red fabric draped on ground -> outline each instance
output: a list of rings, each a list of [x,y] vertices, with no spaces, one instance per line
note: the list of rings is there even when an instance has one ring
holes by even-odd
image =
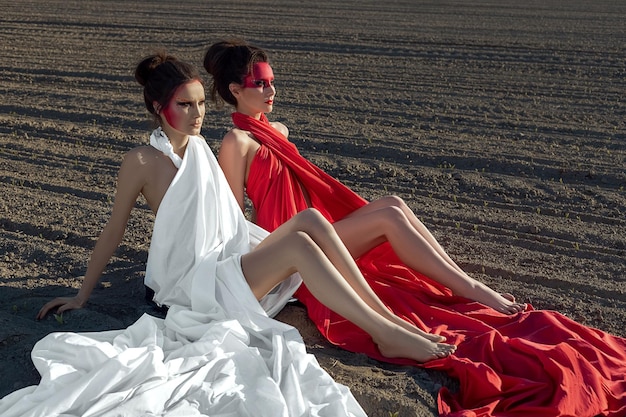
[[[383,244],[358,259],[357,264],[370,285],[388,307],[423,330],[443,335],[459,347],[453,356],[418,365],[428,368],[441,370],[460,380],[459,393],[440,390],[438,401],[440,416],[515,416],[551,417],[560,416],[593,417],[599,415],[615,417],[626,417],[626,340],[579,324],[556,312],[531,310],[511,316],[503,314],[465,298],[451,295],[450,290],[405,266],[396,256],[389,244]],[[255,208],[257,224],[271,231],[308,206],[301,187],[307,191],[312,205],[331,222],[337,221],[368,202],[302,157],[294,145],[270,125],[263,114],[260,122],[240,113],[233,113],[235,126],[252,133],[262,145],[251,164],[246,191]],[[410,364],[415,362],[384,358],[369,336],[359,328],[331,311],[314,298],[302,285],[295,296],[306,305],[309,316],[329,341],[347,350],[364,353],[373,358],[388,362]]]

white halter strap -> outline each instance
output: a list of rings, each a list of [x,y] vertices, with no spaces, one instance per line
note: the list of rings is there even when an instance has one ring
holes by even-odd
[[[179,169],[182,163],[182,158],[175,153],[171,144],[167,136],[163,131],[161,126],[153,131],[150,137],[150,145],[159,150],[171,159],[174,165]]]

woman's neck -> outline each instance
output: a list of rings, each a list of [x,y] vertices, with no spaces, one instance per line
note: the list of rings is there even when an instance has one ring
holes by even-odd
[[[185,151],[187,145],[189,140],[189,135],[185,135],[171,129],[165,126],[161,126],[164,132],[169,140],[174,152],[180,157],[183,158]]]
[[[260,112],[246,111],[248,110],[238,107],[237,106],[236,111],[245,115],[249,117],[253,118],[257,120],[260,120],[262,113]]]

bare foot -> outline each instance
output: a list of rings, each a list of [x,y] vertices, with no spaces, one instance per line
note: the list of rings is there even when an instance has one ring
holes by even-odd
[[[525,311],[527,307],[527,303],[519,303],[515,301],[515,297],[511,294],[507,293],[500,294],[493,292],[493,294],[484,294],[487,296],[482,300],[476,300],[502,313],[507,314],[514,314]]]
[[[394,315],[392,321],[399,325],[403,328],[410,332],[418,335],[432,342],[443,342],[447,339],[443,336],[434,334],[426,332],[420,329],[414,325]]]
[[[401,327],[391,331],[383,341],[375,341],[382,355],[389,358],[406,358],[415,360],[421,363],[440,358],[445,358],[456,351],[456,346],[448,344],[434,342]]]
[[[515,301],[515,297],[512,294],[508,293],[502,293],[501,296],[512,303],[511,308],[515,310],[511,314],[524,311],[527,309],[528,305],[525,303],[519,303]]]
[[[386,318],[392,322],[400,326],[410,332],[418,335],[423,337],[428,340],[434,342],[443,342],[447,339],[443,336],[429,333],[420,329],[410,322],[399,317],[394,314],[389,310],[385,310],[383,313]]]

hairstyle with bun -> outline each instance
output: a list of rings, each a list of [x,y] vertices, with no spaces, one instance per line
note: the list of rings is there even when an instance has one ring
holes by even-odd
[[[249,44],[244,40],[233,38],[234,39],[223,40],[210,46],[205,55],[204,60],[204,68],[212,77],[212,81],[210,87],[210,92],[211,100],[216,104],[217,108],[221,108],[225,102],[234,106],[238,103],[228,87],[232,83],[242,84],[244,77],[251,73],[254,64],[261,62],[270,62],[266,52],[260,48]]]
[[[177,88],[185,83],[196,80],[202,82],[202,80],[197,69],[193,66],[163,51],[158,52],[143,59],[137,66],[135,72],[135,78],[138,83],[144,87],[143,92],[144,99],[147,110],[154,116],[156,121],[160,121],[159,110],[167,105]],[[154,108],[156,102],[159,108]]]

